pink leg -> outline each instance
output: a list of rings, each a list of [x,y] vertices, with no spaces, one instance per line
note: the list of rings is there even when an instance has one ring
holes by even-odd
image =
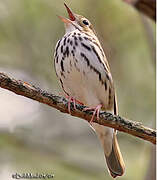
[[[91,124],[94,120],[95,114],[97,118],[97,120],[99,120],[100,108],[101,110],[102,106],[101,104],[97,105],[96,107],[88,108],[84,108],[84,111],[93,110],[94,110],[92,117],[89,123]]]
[[[70,115],[71,113],[71,108],[70,110],[71,101],[73,103],[74,107],[75,111],[76,109],[76,103],[81,104],[79,105],[83,105],[84,104],[79,101],[75,99],[77,98],[71,96],[67,96],[66,94],[66,98],[68,99],[68,111]]]
[[[60,95],[64,95],[65,97],[68,101],[68,111],[70,115],[71,113],[71,108],[70,110],[71,101],[73,103],[74,107],[75,111],[76,109],[76,103],[81,105],[85,105],[83,103],[78,100],[75,99],[77,98],[70,96],[68,96],[68,95],[64,93],[65,94],[61,93],[60,94]]]
[[[76,109],[76,99],[73,97],[69,96],[68,99],[68,111],[70,115],[71,113],[71,107],[70,109],[71,102],[73,102],[75,111]]]

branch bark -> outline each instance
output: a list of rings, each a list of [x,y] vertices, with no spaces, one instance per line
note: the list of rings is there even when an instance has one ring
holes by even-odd
[[[16,80],[3,73],[0,73],[0,87],[6,89],[15,93],[37,101],[41,103],[46,104],[54,108],[59,110],[64,113],[68,113],[68,103],[66,99],[62,97],[52,94],[40,89],[40,88],[22,81],[20,80]],[[141,123],[129,120],[125,118],[118,116],[113,115],[113,114],[102,111],[101,110],[99,119],[98,121],[95,117],[94,122],[95,122],[101,125],[107,126],[132,135],[138,137],[142,139],[150,142],[154,144],[156,144],[156,131],[147,127],[143,126]],[[83,110],[85,106],[77,104],[76,105],[76,110],[74,110],[73,105],[73,103],[71,103],[71,115],[77,117],[81,118],[89,122],[91,118],[92,115],[92,111],[88,111],[84,112]]]
[[[133,5],[136,9],[150,18],[155,21],[156,21],[156,0],[123,0],[129,4]]]

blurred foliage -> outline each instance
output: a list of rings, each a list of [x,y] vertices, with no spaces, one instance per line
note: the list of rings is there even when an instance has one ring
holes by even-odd
[[[37,115],[31,123],[18,126],[17,120],[27,122],[33,114],[24,115],[12,118],[14,126],[13,130],[0,128],[0,163],[1,169],[7,169],[6,166],[12,168],[3,172],[4,179],[10,177],[11,172],[45,172],[54,173],[56,179],[88,179],[92,180],[99,179],[111,179],[108,174],[106,169],[104,170],[104,163],[102,151],[95,135],[90,129],[86,123],[69,116],[60,113],[44,105],[40,105],[39,109],[34,111]],[[95,28],[105,52],[110,65],[117,92],[119,108],[119,114],[133,120],[139,121],[152,128],[155,123],[155,64],[152,58],[151,52],[145,30],[138,12],[120,0],[101,0],[97,1],[91,0],[81,0],[79,1],[67,1],[67,4],[71,7],[73,11],[86,17],[91,21]],[[11,74],[16,78],[34,83],[43,88],[58,93],[60,92],[53,66],[53,58],[54,48],[57,40],[63,36],[64,32],[64,27],[56,15],[68,16],[61,0],[4,0],[0,0],[0,66],[2,70]],[[147,168],[149,158],[150,144],[125,134],[119,133],[119,141],[126,165],[126,174],[120,179],[127,180],[133,179],[138,180],[143,179]],[[25,109],[20,109],[20,106],[13,105],[11,96],[5,107],[3,103],[0,90],[0,111],[1,115],[9,106],[15,106],[17,115],[19,110],[24,113]],[[155,26],[151,20],[149,24],[155,33]],[[1,121],[6,121],[6,119],[1,119]],[[10,119],[13,114],[10,113]],[[5,176],[8,172],[10,174]]]

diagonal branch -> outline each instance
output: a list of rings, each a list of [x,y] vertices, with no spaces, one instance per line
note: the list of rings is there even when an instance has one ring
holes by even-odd
[[[68,103],[66,99],[62,97],[47,92],[33,85],[27,83],[20,80],[16,80],[3,73],[0,73],[0,87],[6,89],[15,93],[29,98],[50,106],[61,111],[61,112],[68,113]],[[95,117],[94,122],[95,122],[102,125],[107,126],[132,135],[143,139],[144,140],[149,141],[154,144],[156,144],[156,131],[152,129],[146,127],[141,124],[142,123],[132,121],[121,117],[113,115],[113,114],[102,111],[101,110],[99,119],[98,121]],[[76,110],[73,109],[73,104],[71,104],[72,112],[71,110],[71,115],[77,117],[79,117],[89,122],[91,118],[92,114],[92,111],[83,112],[84,106],[77,104],[76,105]]]

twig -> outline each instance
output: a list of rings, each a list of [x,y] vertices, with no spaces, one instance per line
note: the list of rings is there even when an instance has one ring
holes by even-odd
[[[128,3],[129,4],[133,5],[136,9],[144,14],[153,20],[156,21],[156,0],[122,0]]]
[[[0,73],[0,87],[6,89],[15,93],[29,98],[48,105],[61,111],[61,112],[68,113],[68,103],[66,99],[62,97],[47,92],[38,88],[33,85],[27,83],[20,80],[16,80],[3,73]],[[156,131],[152,129],[146,127],[141,124],[142,123],[132,121],[121,117],[113,115],[113,114],[102,111],[101,110],[99,119],[98,121],[95,117],[94,122],[95,122],[102,125],[107,126],[132,135],[141,138],[154,144],[156,144]],[[79,117],[88,121],[89,122],[91,118],[92,114],[92,111],[89,111],[85,112],[82,110],[86,107],[78,104],[76,104],[76,110],[74,110],[73,105],[72,103],[71,106],[72,109],[71,114],[73,116]]]

